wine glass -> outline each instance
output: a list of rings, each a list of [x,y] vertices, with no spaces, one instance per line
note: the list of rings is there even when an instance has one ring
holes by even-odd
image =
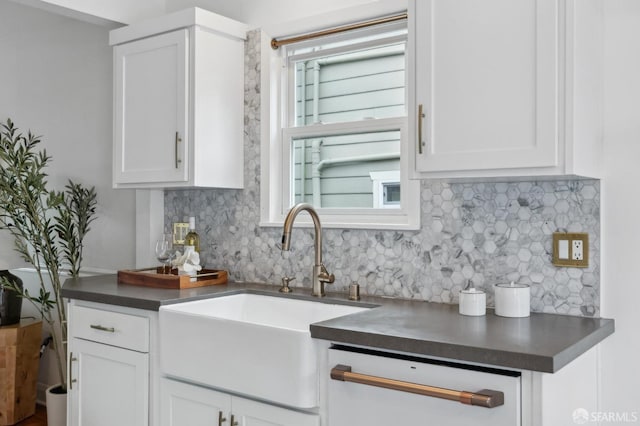
[[[163,235],[162,238],[157,240],[155,248],[156,257],[163,265],[162,274],[170,273],[167,270],[168,264],[171,259],[172,255],[172,243],[170,239],[165,235]]]

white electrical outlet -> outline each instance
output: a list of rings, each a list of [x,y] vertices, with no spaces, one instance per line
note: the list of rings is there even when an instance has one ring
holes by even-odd
[[[583,241],[581,240],[573,240],[572,243],[572,259],[575,260],[583,260],[584,256],[583,251]]]

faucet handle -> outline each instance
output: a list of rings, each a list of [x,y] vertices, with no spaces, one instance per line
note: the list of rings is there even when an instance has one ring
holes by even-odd
[[[319,275],[318,276],[319,281],[330,284],[334,282],[335,278],[334,274],[329,274],[324,264],[321,264],[321,271]]]
[[[280,280],[282,281],[282,286],[279,290],[279,292],[285,293],[289,293],[293,291],[289,286],[289,283],[294,280],[295,280],[295,277],[284,277]]]

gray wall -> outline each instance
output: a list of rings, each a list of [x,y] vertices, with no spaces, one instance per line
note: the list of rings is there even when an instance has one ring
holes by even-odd
[[[602,315],[616,319],[616,332],[600,345],[601,363],[601,408],[603,412],[632,413],[638,418],[640,414],[637,385],[640,381],[640,370],[637,366],[640,355],[640,341],[638,329],[640,314],[636,300],[640,300],[640,287],[638,283],[638,257],[640,253],[636,241],[640,240],[638,183],[640,179],[640,169],[637,162],[640,157],[640,51],[640,3],[636,0],[604,1],[605,15],[605,99],[604,110],[605,126],[604,165],[605,175],[602,181],[603,209],[602,231],[603,237],[602,284]]]
[[[493,302],[492,283],[512,281],[532,284],[532,310],[539,311],[591,316],[599,314],[600,292],[600,181],[558,181],[544,182],[449,184],[423,180],[421,194],[422,227],[417,233],[373,230],[326,229],[324,233],[324,259],[328,269],[336,274],[336,282],[329,290],[345,291],[352,281],[359,281],[365,293],[448,303],[457,302],[457,293],[468,280],[489,292],[489,304]],[[260,122],[246,119],[245,132],[245,164],[245,168],[245,190],[180,190],[165,192],[165,229],[169,230],[173,222],[183,221],[193,214],[197,219],[196,228],[200,235],[203,261],[208,267],[228,269],[233,280],[279,283],[282,276],[295,276],[294,286],[310,287],[310,274],[313,261],[313,237],[310,229],[295,229],[292,252],[283,252],[278,248],[282,229],[259,227],[260,161]],[[589,268],[557,268],[551,265],[551,234],[556,230],[590,233]],[[245,115],[259,117],[260,99],[259,32],[251,32],[246,47]]]
[[[0,1],[0,82],[0,118],[4,123],[8,117],[24,132],[31,130],[42,137],[41,145],[52,158],[48,172],[51,186],[61,190],[69,178],[89,186],[95,186],[98,194],[97,220],[93,224],[85,242],[83,266],[96,269],[114,270],[133,266],[135,237],[135,201],[133,191],[111,190],[112,114],[112,82],[111,49],[108,44],[108,28],[78,21],[8,1]],[[38,398],[44,402],[44,389],[59,381],[52,351],[45,351],[39,372]],[[37,276],[34,271],[23,270],[16,272],[33,295],[38,293],[39,286]],[[37,315],[31,304],[24,302],[22,316]]]
[[[135,198],[132,190],[112,190],[111,185],[112,131],[112,52],[108,42],[108,28],[90,24],[8,1],[0,1],[0,82],[0,120],[4,123],[8,117],[24,132],[31,130],[42,137],[41,145],[52,158],[48,172],[51,186],[62,189],[69,178],[88,186],[95,186],[98,194],[97,219],[86,239],[83,266],[114,270],[133,266],[135,237]]]

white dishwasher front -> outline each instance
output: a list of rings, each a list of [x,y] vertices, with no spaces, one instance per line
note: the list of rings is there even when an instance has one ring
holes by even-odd
[[[329,351],[329,366],[331,373],[328,388],[328,426],[446,425],[451,426],[521,426],[521,377],[519,372],[480,367],[403,355],[335,345]]]

